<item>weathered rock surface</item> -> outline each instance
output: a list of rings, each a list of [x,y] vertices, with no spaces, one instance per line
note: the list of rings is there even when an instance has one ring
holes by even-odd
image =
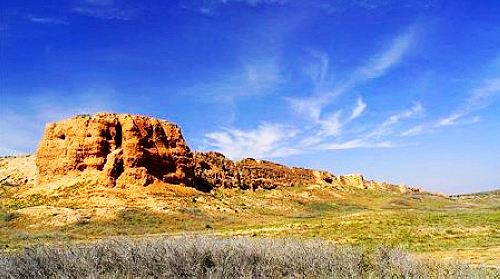
[[[79,175],[87,173],[96,177],[99,184],[103,186],[124,188],[132,185],[145,186],[155,183],[179,184],[207,191],[216,188],[263,189],[273,189],[279,187],[288,187],[296,185],[330,185],[335,187],[405,191],[418,191],[407,187],[365,180],[361,174],[335,176],[328,172],[302,168],[289,167],[268,161],[249,158],[234,162],[218,152],[191,152],[184,139],[178,126],[170,122],[137,115],[117,114],[103,114],[92,116],[79,116],[55,123],[48,124],[36,156],[36,165],[38,170],[40,183],[47,183],[67,175]]]
[[[359,188],[365,188],[365,181],[364,177],[360,174],[350,174],[346,175],[343,175],[336,177],[336,181],[340,184],[343,185],[347,185]]]
[[[48,124],[38,149],[36,163],[39,173],[40,183],[49,182],[62,175],[77,174],[87,171],[99,171],[99,183],[111,187],[126,187],[130,185],[146,186],[156,181],[193,186],[194,180],[194,172],[192,154],[185,141],[178,126],[169,122],[142,116],[121,114],[98,114],[94,116],[79,116],[59,122]]]
[[[34,163],[35,157],[31,155],[26,156],[10,157],[6,157],[0,158],[0,187],[5,186],[12,186],[33,185],[36,183],[37,171]]]
[[[196,152],[194,157],[195,163],[195,174],[199,182],[214,187],[250,189],[273,189],[279,187],[287,187],[295,185],[303,185],[327,183],[331,183],[336,179],[333,175],[327,172],[311,170],[311,169],[288,167],[268,161],[247,158],[237,162],[234,162],[226,158],[223,154],[215,152]]]

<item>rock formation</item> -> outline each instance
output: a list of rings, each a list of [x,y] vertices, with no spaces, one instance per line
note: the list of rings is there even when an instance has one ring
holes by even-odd
[[[343,175],[336,177],[336,180],[339,184],[344,185],[348,185],[359,188],[365,188],[365,182],[364,177],[360,174],[350,174],[346,175]]]
[[[11,186],[34,185],[36,182],[36,175],[37,171],[34,163],[35,157],[31,155],[26,156],[10,157],[6,157],[0,158],[0,186]]]
[[[237,162],[234,162],[226,158],[223,154],[215,152],[196,152],[194,157],[195,163],[195,174],[199,182],[216,187],[250,189],[273,189],[279,187],[287,187],[297,185],[305,185],[327,183],[331,183],[336,179],[333,175],[327,172],[313,170],[309,169],[289,167],[267,161],[247,158]]]
[[[36,163],[39,173],[40,183],[49,182],[62,175],[77,174],[87,171],[99,171],[99,184],[111,187],[125,187],[129,185],[147,186],[155,181],[193,186],[194,178],[192,154],[181,134],[180,129],[174,124],[166,121],[154,119],[142,116],[114,114],[98,114],[94,116],[81,116],[55,123],[48,124],[38,149]]]
[[[337,177],[328,172],[302,168],[289,167],[271,162],[249,158],[234,162],[218,152],[191,152],[184,139],[178,126],[170,122],[137,115],[115,114],[98,114],[94,116],[79,116],[59,122],[48,124],[37,153],[36,160],[40,183],[47,183],[66,175],[79,175],[87,173],[98,177],[97,182],[101,185],[109,187],[146,186],[156,182],[189,186],[202,190],[210,190],[214,188],[269,189],[299,185],[329,185],[348,188],[405,190],[414,191],[410,188],[372,181],[366,181],[361,174],[342,175]]]

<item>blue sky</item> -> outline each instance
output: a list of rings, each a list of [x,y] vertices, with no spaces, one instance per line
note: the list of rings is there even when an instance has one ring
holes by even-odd
[[[264,158],[287,164],[328,170],[336,174],[360,172],[370,179],[421,186],[428,190],[455,193],[486,190],[500,187],[500,1],[405,1],[237,0],[183,1],[70,0],[66,1],[0,1],[0,90],[1,96],[0,155],[33,152],[47,122],[59,120],[75,114],[106,111],[142,114],[170,120],[179,124],[190,146],[196,150],[217,150],[234,159],[249,157]]]

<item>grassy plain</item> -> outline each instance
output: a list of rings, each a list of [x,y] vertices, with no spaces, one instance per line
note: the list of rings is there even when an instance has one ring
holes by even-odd
[[[247,191],[231,189],[220,189],[207,193],[176,186],[167,189],[153,186],[142,189],[116,189],[100,188],[91,179],[40,188],[26,185],[17,187],[5,186],[0,187],[0,248],[8,252],[33,243],[83,242],[111,236],[143,237],[147,236],[189,234],[206,235],[320,239],[370,250],[383,246],[401,248],[424,258],[455,259],[471,263],[500,266],[500,259],[496,256],[500,250],[500,193],[495,191],[487,194],[451,198],[425,193],[413,193],[405,194],[393,192],[320,186],[316,185],[278,189],[270,191]]]

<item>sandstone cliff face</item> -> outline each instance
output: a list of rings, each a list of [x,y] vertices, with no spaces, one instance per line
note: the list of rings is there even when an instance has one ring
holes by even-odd
[[[196,152],[194,157],[195,163],[195,175],[201,182],[214,187],[250,189],[273,189],[279,187],[287,187],[295,185],[303,185],[327,183],[332,183],[335,179],[333,175],[325,172],[301,168],[292,168],[267,161],[248,158],[237,162],[234,162],[226,158],[223,154],[215,152]]]
[[[328,172],[301,168],[289,167],[267,161],[248,158],[235,162],[216,152],[191,152],[184,139],[178,126],[169,122],[142,116],[121,114],[98,114],[94,116],[81,116],[48,125],[38,150],[36,160],[40,183],[47,183],[66,175],[80,175],[85,172],[97,176],[98,184],[109,187],[145,186],[155,183],[179,184],[207,191],[215,188],[272,189],[279,187],[288,187],[296,185],[327,185],[347,189],[351,188],[408,191],[418,191],[417,189],[366,180],[359,174],[344,175],[337,177]]]
[[[157,181],[168,183],[192,186],[194,181],[194,174],[192,154],[181,134],[180,129],[174,124],[166,121],[133,115],[109,114],[98,114],[94,116],[82,116],[47,125],[46,130],[37,153],[36,163],[39,173],[40,183],[49,182],[62,175],[77,174],[86,171],[99,171],[99,183],[111,187],[125,187],[129,185],[136,185],[145,186]]]

